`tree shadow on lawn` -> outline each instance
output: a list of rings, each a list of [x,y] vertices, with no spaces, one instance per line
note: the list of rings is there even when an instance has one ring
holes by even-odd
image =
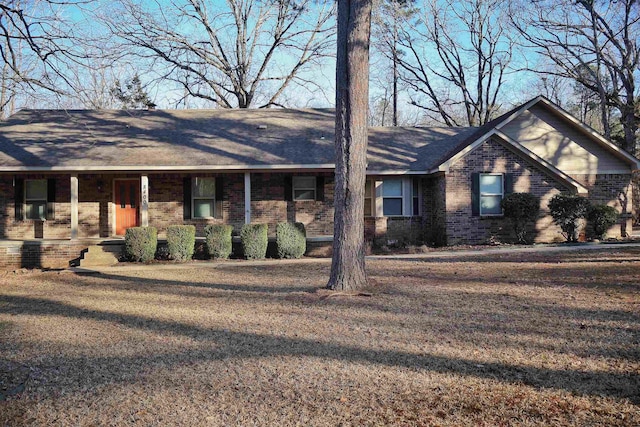
[[[465,260],[454,262],[460,274],[439,271],[439,262],[432,259],[414,260],[404,259],[400,261],[419,262],[411,272],[402,271],[403,277],[435,282],[442,281],[452,283],[457,281],[490,285],[494,283],[508,285],[516,285],[521,284],[543,288],[558,287],[623,291],[640,291],[640,283],[636,278],[638,274],[638,267],[631,265],[623,264],[614,269],[611,265],[604,265],[596,267],[589,267],[587,272],[583,266],[567,263],[537,263],[551,267],[547,269],[518,265],[513,271],[502,266],[490,272],[477,273],[476,261]],[[398,273],[381,268],[375,268],[370,271],[370,277],[379,278],[391,278],[398,277]]]
[[[148,370],[150,366],[182,366],[186,363],[213,361],[234,358],[264,358],[282,356],[308,357],[397,367],[482,378],[535,387],[558,389],[580,394],[630,399],[635,404],[640,403],[640,373],[620,373],[567,369],[551,369],[495,363],[478,362],[474,360],[388,350],[375,350],[303,339],[198,327],[183,323],[127,314],[84,309],[67,304],[46,299],[4,295],[0,298],[5,312],[33,315],[52,315],[77,319],[86,319],[118,324],[123,326],[166,334],[176,334],[202,342],[210,342],[214,344],[204,349],[149,355],[86,357],[50,357],[40,369],[58,369],[58,375],[82,375],[85,382],[88,377],[93,387],[115,381],[136,381],[135,373],[131,379],[132,372]],[[30,363],[37,366],[40,362],[34,360]]]
[[[195,283],[176,280],[136,277],[111,274],[101,274],[88,276],[79,276],[72,285],[94,289],[103,288],[118,291],[134,291],[164,295],[170,294],[182,297],[236,299],[241,302],[256,301],[262,304],[271,301],[280,303],[285,301],[293,305],[318,304],[335,307],[339,315],[349,315],[349,311],[364,309],[386,314],[408,316],[437,316],[430,313],[445,310],[457,312],[456,325],[460,332],[472,333],[480,330],[487,333],[517,337],[525,329],[531,334],[528,321],[535,316],[547,322],[563,322],[572,324],[578,335],[599,329],[603,334],[618,333],[617,326],[594,325],[593,322],[628,322],[639,326],[629,331],[637,334],[640,329],[640,314],[623,310],[582,308],[547,302],[532,298],[475,289],[471,292],[443,287],[438,287],[436,295],[430,294],[425,286],[417,286],[409,289],[392,284],[372,287],[374,293],[388,294],[390,298],[401,296],[415,301],[426,300],[418,307],[381,302],[378,298],[320,298],[316,293],[320,286],[311,285],[285,286],[253,285],[218,283]],[[584,356],[600,355],[606,357],[618,356],[621,352],[598,348],[586,353],[581,349],[573,351],[576,355]],[[468,279],[450,275],[447,282],[455,284],[456,280],[468,283]],[[535,332],[535,334],[548,338],[548,333]],[[397,327],[403,327],[403,320],[397,320]],[[509,315],[507,321],[495,320]],[[192,287],[206,292],[189,291]],[[586,328],[588,323],[588,331],[577,331]],[[98,285],[95,279],[102,280]],[[550,328],[552,333],[558,329]]]
[[[178,295],[189,296],[184,291],[184,289],[192,288],[206,290],[215,290],[245,293],[254,293],[271,294],[275,296],[282,294],[306,292],[312,291],[319,288],[318,284],[300,285],[283,285],[279,284],[265,285],[219,283],[212,280],[207,282],[190,282],[178,280],[149,278],[114,274],[110,273],[101,273],[97,274],[79,274],[75,276],[81,278],[85,277],[87,280],[74,282],[75,286],[80,285],[93,288],[100,287],[118,290],[132,290],[144,292],[157,292],[166,293],[167,289],[172,288],[182,288],[170,292]],[[200,292],[193,296],[203,296]],[[105,282],[97,285],[96,281]]]

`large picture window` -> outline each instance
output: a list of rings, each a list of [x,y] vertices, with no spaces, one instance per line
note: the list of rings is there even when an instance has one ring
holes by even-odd
[[[25,219],[45,219],[47,216],[47,179],[35,179],[33,180],[25,180]]]
[[[215,215],[215,196],[216,192],[215,183],[215,178],[203,178],[197,177],[192,179],[192,206],[193,218],[213,218]]]
[[[292,181],[293,193],[293,200],[297,201],[301,201],[316,200],[316,177],[312,176],[294,176]]]
[[[504,196],[504,178],[502,174],[480,174],[479,184],[480,198],[480,215],[490,216],[491,215],[502,215],[501,202]]]

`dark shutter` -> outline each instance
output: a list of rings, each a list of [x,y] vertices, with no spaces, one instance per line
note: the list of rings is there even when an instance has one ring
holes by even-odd
[[[479,216],[480,210],[480,173],[472,173],[471,193],[472,213],[473,216]]]
[[[24,179],[15,178],[15,183],[14,187],[15,195],[14,193],[15,215],[15,221],[24,221]]]
[[[320,176],[316,177],[316,201],[324,201],[324,185],[325,181],[324,177]]]
[[[505,195],[507,195],[513,193],[513,174],[509,173],[505,173],[507,174],[504,174],[504,189]]]
[[[222,177],[217,177],[215,181],[215,200],[214,217],[218,219],[223,219],[223,204],[224,186]]]
[[[183,220],[187,220],[191,219],[191,189],[192,191],[191,182],[191,177],[185,177],[183,180]]]
[[[51,220],[55,219],[55,213],[56,191],[56,178],[51,178],[47,180],[47,200],[46,219]]]
[[[284,179],[284,200],[287,201],[292,201],[293,197],[292,192],[293,194],[292,185],[292,176],[285,176]]]

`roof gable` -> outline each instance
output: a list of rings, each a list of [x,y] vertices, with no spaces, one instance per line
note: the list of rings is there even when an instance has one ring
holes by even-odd
[[[442,161],[436,170],[446,171],[452,164],[477,147],[498,131],[502,131],[506,134],[511,134],[508,130],[511,123],[516,121],[529,111],[535,108],[542,108],[560,117],[576,131],[581,133],[600,147],[600,151],[608,153],[626,165],[629,171],[640,168],[640,161],[619,148],[592,129],[580,122],[568,113],[544,97],[539,96],[519,106],[484,125],[468,139],[462,143],[452,155]],[[545,160],[550,164],[554,163],[549,159],[544,156],[536,155]],[[508,139],[515,142],[516,138],[512,137]],[[554,164],[555,168],[559,170]]]

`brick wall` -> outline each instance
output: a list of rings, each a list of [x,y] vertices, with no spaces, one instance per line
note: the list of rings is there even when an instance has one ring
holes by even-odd
[[[536,242],[549,242],[561,238],[560,229],[554,225],[546,210],[549,199],[560,192],[570,189],[538,167],[536,163],[517,154],[496,139],[490,139],[455,163],[446,175],[446,216],[445,223],[447,244],[479,244],[494,240],[508,242],[515,240],[509,220],[501,217],[481,217],[472,215],[471,192],[472,172],[513,173],[514,192],[529,192],[541,197],[541,214],[536,226]]]
[[[447,244],[446,233],[446,180],[444,174],[439,174],[423,180],[423,214],[425,230],[425,243],[436,246],[442,246]]]
[[[113,213],[112,195],[113,175],[90,174],[86,175],[79,175],[78,182],[78,236],[82,238],[87,238],[108,237],[111,235],[110,224]],[[70,231],[70,213],[67,225]]]
[[[632,176],[630,172],[629,174],[612,174],[572,175],[573,178],[587,188],[589,192],[588,197],[592,204],[605,204],[614,207],[621,214],[619,224],[611,228],[607,233],[607,237],[623,237],[631,233],[632,221],[633,199]],[[586,230],[590,233],[590,228]]]
[[[82,251],[89,246],[80,242],[60,241],[43,241],[15,242],[3,242],[0,245],[0,270],[13,270],[21,268],[65,268],[69,267],[69,262],[79,257]]]
[[[285,178],[292,174],[280,173],[254,173],[251,180],[251,223],[265,223],[269,225],[269,236],[275,236],[275,225],[279,222],[302,222],[305,226],[308,236],[333,235],[333,217],[334,213],[333,204],[334,185],[332,173],[318,173],[314,174],[306,173],[294,174],[294,176],[324,176],[324,201],[285,201]]]
[[[209,224],[229,224],[234,226],[234,229],[237,233],[244,222],[244,174],[240,173],[230,174],[196,174],[191,175],[166,173],[149,175],[149,225],[157,228],[159,235],[164,236],[168,226],[173,225],[188,224],[196,226],[196,236],[203,236],[205,227]],[[184,212],[183,181],[186,176],[211,177],[223,177],[223,186],[222,219],[184,219]]]
[[[0,180],[0,239],[36,239],[40,221],[28,220],[15,220],[15,198],[14,175],[1,175]],[[56,201],[54,206],[55,212],[54,219],[45,221],[42,225],[43,238],[70,238],[70,175],[55,175],[56,183]],[[52,178],[52,175],[32,174],[17,175],[20,179],[43,179]]]
[[[640,171],[636,171],[633,175],[632,182],[632,211],[634,224],[640,225]]]

